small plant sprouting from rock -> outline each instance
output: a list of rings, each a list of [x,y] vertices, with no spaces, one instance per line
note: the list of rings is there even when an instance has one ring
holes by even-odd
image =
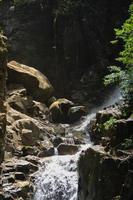
[[[98,123],[97,122],[96,129],[102,136],[106,136],[104,135],[109,136],[110,135],[110,131],[111,133],[113,129],[114,130],[116,126],[115,127],[117,120],[115,117],[109,117],[111,118],[102,124]]]
[[[117,119],[113,117],[110,118],[110,119],[103,124],[105,130],[108,131],[110,129],[115,128],[115,125],[117,121]]]
[[[133,136],[129,137],[131,138],[126,138],[121,145],[123,149],[126,149],[124,150],[129,149],[133,148]]]

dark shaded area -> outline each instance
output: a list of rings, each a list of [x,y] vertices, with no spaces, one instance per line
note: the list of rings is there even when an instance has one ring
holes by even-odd
[[[114,33],[113,29],[120,26],[127,16],[128,11],[128,7],[131,1],[119,0],[114,0],[110,1],[106,0],[101,0],[97,1],[91,0],[88,1],[82,0],[77,8],[72,12],[64,14],[58,12],[59,7],[61,0],[55,1],[50,0],[46,1],[42,0],[30,1],[30,3],[20,4],[14,5],[13,1],[10,0],[1,2],[0,9],[0,21],[9,39],[10,49],[10,54],[9,59],[14,59],[30,66],[34,66],[39,69],[47,75],[57,91],[58,95],[66,95],[70,96],[75,100],[81,102],[99,95],[103,87],[101,79],[102,79],[107,70],[107,66],[112,64],[115,57],[119,48],[111,46],[110,41],[114,39]],[[73,97],[73,92],[75,95],[75,90],[79,92]]]

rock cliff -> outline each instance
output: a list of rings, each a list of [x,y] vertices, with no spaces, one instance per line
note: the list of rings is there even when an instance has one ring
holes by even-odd
[[[109,42],[114,39],[114,34],[113,29],[120,26],[127,15],[127,12],[130,1],[119,0],[105,1],[107,0],[95,1],[91,0],[83,2],[81,0],[79,5],[74,9],[68,6],[68,10],[64,12],[60,9],[62,1],[61,0],[55,1],[36,0],[14,1],[10,0],[6,1],[2,0],[0,3],[0,22],[9,40],[10,45],[9,58],[13,60],[13,59],[30,66],[35,66],[47,75],[56,89],[61,92],[71,96],[81,102],[92,98],[96,98],[96,93],[100,94],[101,90],[99,87],[101,83],[101,79],[106,72],[106,67],[112,63],[114,56],[118,49],[113,47]],[[89,89],[93,87],[95,92]]]
[[[6,38],[4,36],[0,35],[0,164],[4,157],[4,142],[6,130],[6,107],[4,103],[5,103],[6,89],[6,82],[7,74],[6,70],[7,71],[6,67],[7,63],[7,49]]]

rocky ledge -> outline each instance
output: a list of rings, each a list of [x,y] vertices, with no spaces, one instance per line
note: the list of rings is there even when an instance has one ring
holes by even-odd
[[[96,146],[94,147],[89,149],[82,153],[80,158],[78,168],[79,166],[79,188],[78,193],[79,199],[90,200],[127,200],[132,199],[133,191],[132,192],[133,181],[132,176],[133,178],[133,155],[132,153],[128,153],[127,155],[121,157],[116,156],[112,156],[105,152],[103,148],[100,146]]]
[[[120,104],[122,105],[116,105],[112,107],[109,107],[103,110],[99,111],[89,125],[91,138],[95,145],[87,150],[81,154],[78,164],[79,182],[78,188],[78,192],[79,200],[129,200],[133,199],[133,192],[132,188],[133,184],[133,140],[132,136],[133,130],[133,126],[132,109],[128,107],[126,109],[126,105]]]

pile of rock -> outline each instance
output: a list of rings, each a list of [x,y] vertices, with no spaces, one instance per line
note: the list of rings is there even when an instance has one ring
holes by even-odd
[[[79,138],[76,144],[78,134],[69,134],[70,129],[67,128],[67,126],[59,123],[73,123],[80,120],[81,116],[86,114],[84,106],[75,106],[73,102],[64,98],[60,99],[53,98],[53,87],[45,76],[40,72],[32,67],[31,67],[12,61],[7,64],[8,76],[6,108],[6,120],[4,124],[6,128],[5,143],[5,159],[1,167],[1,178],[2,182],[0,184],[0,199],[4,200],[10,199],[25,200],[31,198],[33,190],[32,183],[30,179],[31,174],[38,170],[39,159],[51,156],[58,152],[59,155],[74,154],[78,151],[79,147],[83,140]]]
[[[11,199],[9,200],[19,199],[24,200],[32,197],[33,189],[33,185],[31,184],[30,177],[31,174],[38,170],[39,159],[37,157],[31,156],[29,158],[29,156],[22,159],[12,159],[8,160],[2,164],[1,173],[0,193],[0,199],[4,200]]]

